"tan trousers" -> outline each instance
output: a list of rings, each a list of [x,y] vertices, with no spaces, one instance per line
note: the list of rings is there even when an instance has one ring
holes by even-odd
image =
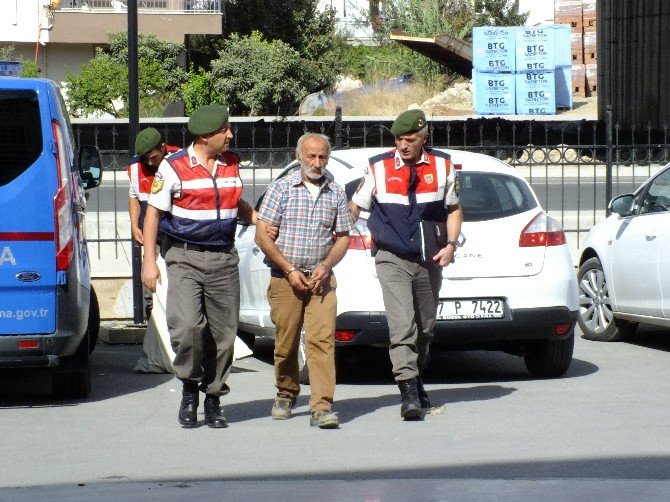
[[[272,277],[268,291],[268,297],[271,308],[271,318],[276,327],[274,359],[277,391],[296,397],[300,392],[298,358],[300,335],[304,324],[306,359],[310,380],[311,395],[309,404],[311,412],[332,409],[335,386],[335,359],[334,354],[335,342],[334,338],[337,312],[335,275],[331,274],[329,281],[318,294],[295,292],[286,279]]]

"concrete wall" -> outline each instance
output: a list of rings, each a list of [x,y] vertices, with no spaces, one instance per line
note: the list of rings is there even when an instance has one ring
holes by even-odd
[[[0,42],[36,42],[37,40],[46,41],[45,31],[40,28],[47,28],[49,24],[45,9],[43,7],[47,2],[44,0],[0,0],[0,11],[3,13],[0,16]]]

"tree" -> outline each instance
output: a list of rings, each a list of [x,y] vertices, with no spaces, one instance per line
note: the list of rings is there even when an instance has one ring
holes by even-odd
[[[476,10],[478,13],[475,19],[475,26],[519,26],[524,24],[528,18],[529,12],[522,13],[518,13],[518,1],[510,0],[477,0]]]
[[[298,52],[287,44],[279,40],[268,41],[258,32],[254,32],[250,35],[243,37],[234,34],[224,42],[218,58],[212,62],[211,76],[215,93],[229,106],[232,113],[253,115],[262,114],[291,114],[297,107],[300,101],[308,92],[304,84],[306,80],[306,67]]]
[[[342,69],[342,54],[345,49],[346,39],[344,35],[337,32],[337,24],[336,12],[330,8],[318,10],[318,0],[290,0],[269,2],[265,0],[232,0],[226,3],[224,36],[195,35],[189,36],[188,47],[189,60],[197,68],[209,69],[211,61],[217,58],[229,38],[234,34],[240,37],[251,36],[253,32],[259,32],[267,42],[282,41],[300,54],[311,78],[303,83],[309,93],[331,86]]]
[[[224,97],[215,87],[211,72],[206,71],[202,68],[195,69],[191,64],[187,81],[182,85],[182,94],[184,102],[186,115],[190,116],[193,111],[202,106],[210,104],[226,104]]]
[[[85,116],[93,114],[105,113],[116,117],[120,116],[123,105],[122,100],[123,96],[128,94],[128,72],[127,65],[123,65],[99,48],[97,48],[95,57],[83,65],[79,76],[67,72],[67,92],[66,99],[73,116]]]
[[[30,78],[39,77],[40,70],[37,64],[20,56],[16,57],[14,54],[15,49],[13,45],[0,47],[0,61],[18,61],[23,66],[19,76],[23,78]]]
[[[75,116],[105,113],[117,117],[124,117],[128,115],[128,54],[126,33],[110,33],[109,37],[110,45],[108,50],[98,48],[94,57],[82,66],[81,72],[77,76],[67,71],[67,102]],[[139,111],[141,116],[161,116],[166,106],[181,99],[181,88],[187,77],[186,72],[179,66],[178,58],[184,47],[180,44],[174,44],[162,41],[153,35],[138,35],[138,46]]]

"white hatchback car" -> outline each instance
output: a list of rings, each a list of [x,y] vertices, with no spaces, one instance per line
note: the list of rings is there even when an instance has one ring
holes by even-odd
[[[459,349],[480,349],[499,350],[522,356],[531,374],[542,377],[555,377],[564,374],[571,364],[578,307],[578,292],[575,272],[563,231],[559,224],[543,212],[529,184],[510,166],[492,157],[464,151],[444,150],[451,155],[452,163],[460,168],[460,199],[465,214],[454,263],[445,268],[433,345]],[[368,212],[363,211],[351,234],[349,251],[336,267],[338,310],[336,341],[339,350],[346,346],[389,345],[388,330],[381,290],[370,249],[371,237],[367,227]],[[263,254],[254,242],[255,227],[239,225],[236,245],[240,256],[241,297],[240,330],[260,336],[274,336],[274,327],[270,319],[267,292],[270,276]],[[379,148],[333,151],[327,169],[351,197],[361,178],[368,158],[388,150]],[[278,174],[280,179],[299,166],[294,161]]]
[[[580,292],[580,311],[578,321],[585,338],[601,341],[618,341],[633,333],[640,322],[670,327],[670,163],[645,182],[632,194],[626,194],[613,198],[609,205],[612,215],[593,227],[586,238],[580,258],[578,277]]]

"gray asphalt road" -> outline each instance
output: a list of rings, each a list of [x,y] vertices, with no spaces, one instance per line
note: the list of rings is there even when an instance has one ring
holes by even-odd
[[[171,375],[138,375],[131,371],[142,350],[139,346],[98,346],[93,355],[93,393],[87,401],[58,402],[35,390],[45,375],[1,374],[0,423],[3,450],[0,463],[0,499],[47,500],[157,500],[193,498],[232,500],[536,500],[541,496],[548,500],[667,500],[670,495],[670,434],[666,425],[670,399],[670,330],[643,329],[633,343],[604,344],[578,339],[573,363],[566,377],[555,380],[531,380],[519,358],[499,353],[475,352],[435,354],[425,381],[436,409],[423,423],[403,423],[399,418],[399,397],[383,353],[347,368],[338,375],[336,407],[343,425],[340,430],[323,431],[310,428],[306,395],[299,398],[294,419],[278,422],[268,418],[273,396],[272,345],[258,342],[254,357],[236,361],[230,380],[232,391],[223,401],[231,426],[223,431],[200,427],[185,431],[175,421],[181,388]]]

